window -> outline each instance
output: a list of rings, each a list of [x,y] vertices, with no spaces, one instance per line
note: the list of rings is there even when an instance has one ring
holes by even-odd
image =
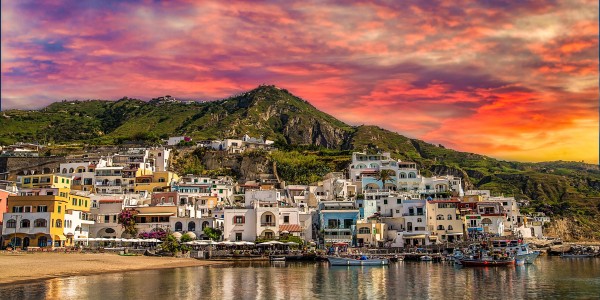
[[[30,226],[30,221],[27,219],[25,219],[21,221],[21,227],[24,228],[29,228]]]
[[[46,205],[39,205],[37,208],[37,212],[47,212],[48,210]]]
[[[235,237],[235,241],[241,241],[242,239],[242,233],[240,232],[236,232]]]
[[[442,225],[438,225],[437,230],[444,230],[444,226]]]
[[[32,183],[36,184],[39,183],[39,178],[35,177],[37,178],[33,178],[32,181]]]
[[[58,219],[56,221],[56,225],[55,227],[61,228],[62,226],[62,220]]]
[[[387,199],[384,199],[384,205],[387,205],[388,203]]]
[[[7,221],[7,226],[5,227],[10,228],[16,228],[16,220],[12,219],[11,219]]]
[[[30,184],[31,182],[31,178],[24,178],[23,180],[23,184]]]
[[[359,234],[370,234],[370,228],[366,227],[363,227],[359,229]]]
[[[401,204],[401,199],[397,199],[397,204]]]
[[[34,222],[34,227],[47,227],[47,221],[44,219],[36,219]]]
[[[195,222],[191,221],[188,224],[188,231],[195,231],[195,226],[196,228]]]
[[[245,223],[245,219],[244,216],[235,216],[234,219],[234,224],[243,224]]]
[[[284,216],[283,219],[284,224],[285,223],[289,223],[289,216]]]
[[[175,231],[182,231],[182,222],[176,222],[175,225]]]
[[[422,218],[417,218],[417,222],[422,222]]]
[[[104,223],[109,223],[110,221],[110,216],[109,215],[105,215],[104,218]]]
[[[75,198],[72,199],[72,204],[73,206],[77,205],[77,199]]]
[[[448,220],[452,220],[452,214],[448,214],[447,219]]]
[[[89,206],[88,205],[88,201],[86,199],[85,201],[85,207]]]
[[[23,207],[19,206],[14,206],[12,212],[14,213],[23,212]]]
[[[452,225],[448,225],[448,230],[453,230],[453,226]]]
[[[439,214],[436,216],[436,220],[444,220],[444,216],[441,214]]]

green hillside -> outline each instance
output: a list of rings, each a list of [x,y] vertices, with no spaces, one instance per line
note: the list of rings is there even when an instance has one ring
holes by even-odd
[[[185,103],[154,100],[148,102],[125,98],[115,101],[90,100],[86,101],[66,101],[54,103],[43,109],[35,111],[8,110],[0,114],[0,144],[6,145],[19,141],[58,144],[104,145],[135,141],[154,144],[169,136],[186,135],[196,140],[238,138],[245,134],[274,140],[281,151],[270,158],[278,163],[279,174],[289,183],[309,183],[326,172],[344,170],[350,160],[351,151],[388,152],[395,158],[416,162],[425,176],[453,174],[462,177],[466,188],[489,189],[496,195],[504,194],[531,200],[531,206],[524,209],[544,211],[550,214],[564,214],[581,217],[583,223],[600,215],[600,172],[597,166],[575,162],[524,163],[504,161],[477,154],[456,151],[405,136],[374,126],[350,126],[318,110],[309,103],[291,94],[286,90],[271,86],[260,86],[254,90],[219,101]]]

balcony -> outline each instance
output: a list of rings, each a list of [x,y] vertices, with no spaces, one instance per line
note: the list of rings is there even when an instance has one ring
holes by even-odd
[[[276,223],[274,222],[261,222],[261,227],[275,227],[276,225]]]

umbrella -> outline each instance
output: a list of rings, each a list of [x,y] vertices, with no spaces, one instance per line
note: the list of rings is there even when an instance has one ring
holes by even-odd
[[[294,246],[300,245],[298,243],[291,241],[289,242],[284,243],[287,245],[296,245]]]
[[[282,245],[285,243],[278,241],[270,241],[270,244],[275,245]]]

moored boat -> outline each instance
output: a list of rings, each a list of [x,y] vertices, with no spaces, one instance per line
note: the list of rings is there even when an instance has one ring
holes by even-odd
[[[503,266],[507,266],[514,265],[515,263],[515,259],[513,258],[509,258],[505,259],[462,259],[460,260],[460,264],[465,267],[484,267]]]
[[[327,258],[331,266],[381,266],[389,264],[389,260],[385,258],[370,258],[363,256],[359,259],[350,258],[346,257],[338,257],[328,256]]]
[[[502,251],[506,252],[507,250],[512,255],[516,256],[516,259],[523,259],[525,264],[533,264],[536,258],[540,255],[541,251],[534,251],[530,249],[528,244],[522,243],[518,240],[493,240],[492,245],[493,249]]]

